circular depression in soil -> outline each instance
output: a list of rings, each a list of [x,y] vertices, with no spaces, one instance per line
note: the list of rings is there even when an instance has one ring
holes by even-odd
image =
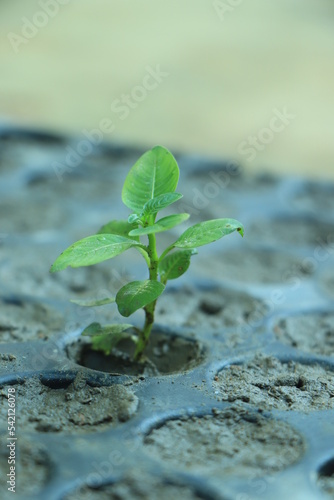
[[[279,319],[275,324],[273,329],[276,337],[279,341],[305,352],[329,356],[334,356],[334,313],[316,313],[312,314],[306,314],[287,317]]]
[[[333,458],[322,466],[318,472],[317,483],[320,489],[330,497],[328,498],[334,498],[334,458]]]
[[[74,360],[78,364],[94,370],[103,371],[109,373],[132,375],[153,375],[168,374],[182,372],[192,369],[198,365],[203,361],[205,356],[204,349],[197,341],[176,335],[153,331],[150,338],[150,342],[145,351],[145,355],[147,359],[143,363],[135,362],[131,359],[134,353],[134,344],[130,341],[125,340],[120,342],[110,355],[106,355],[102,352],[92,350],[90,344],[81,339],[74,343],[67,346],[67,353],[70,359]]]
[[[79,374],[71,384],[60,381],[58,388],[53,380],[51,388],[42,384],[38,378],[32,378],[27,380],[22,384],[15,385],[19,419],[18,426],[26,431],[76,433],[88,433],[106,429],[128,420],[135,414],[138,406],[138,399],[131,390],[121,385],[116,384],[108,387],[92,387],[88,385],[84,377]],[[2,421],[5,421],[7,408],[3,404],[0,409]],[[3,385],[3,391],[7,392],[7,386]]]
[[[272,356],[257,355],[252,360],[242,364],[236,364],[228,366],[218,373],[213,383],[214,390],[219,393],[222,401],[235,402],[245,402],[264,410],[291,410],[307,412],[315,410],[326,410],[334,408],[334,372],[318,364],[308,365],[293,361],[283,362]]]
[[[303,439],[294,429],[287,424],[264,416],[259,413],[233,407],[222,411],[215,410],[214,415],[169,421],[158,429],[152,430],[144,440],[145,451],[155,458],[173,466],[179,470],[215,478],[230,475],[241,477],[248,477],[252,474],[261,475],[269,474],[283,470],[301,458],[304,454],[305,446]]]

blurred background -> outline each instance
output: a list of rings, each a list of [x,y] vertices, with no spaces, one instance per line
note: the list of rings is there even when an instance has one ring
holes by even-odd
[[[332,0],[281,0],[277,2],[265,0],[118,0],[1,0],[0,5],[0,24],[2,35],[0,47],[0,122],[83,136],[101,137],[105,140],[149,147],[159,143],[175,151],[198,153],[220,158],[234,158],[250,171],[263,170],[324,179],[334,178],[334,4]]]

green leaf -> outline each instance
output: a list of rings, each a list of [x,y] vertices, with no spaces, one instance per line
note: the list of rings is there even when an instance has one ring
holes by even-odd
[[[110,355],[113,348],[121,341],[125,339],[131,339],[135,343],[137,342],[137,338],[127,332],[123,332],[113,335],[99,335],[92,337],[91,344],[91,348],[96,351],[102,351],[105,355]]]
[[[144,205],[143,210],[143,215],[148,216],[146,215],[151,215],[155,214],[164,208],[179,200],[183,195],[179,193],[168,193],[157,196],[150,200]]]
[[[105,298],[101,299],[72,299],[69,301],[80,306],[87,307],[91,307],[100,306],[115,302],[115,298]]]
[[[146,280],[142,281],[136,281],[129,283],[120,289],[116,296],[116,301],[120,314],[126,317],[129,316],[139,309],[154,301],[161,295],[165,288],[163,284],[158,281],[152,280]]]
[[[73,267],[73,268],[92,265],[114,257],[132,247],[139,245],[141,244],[134,240],[114,234],[99,234],[97,235],[90,236],[78,241],[66,249],[56,260],[51,267],[50,272],[57,272],[62,270],[69,266]]]
[[[191,215],[183,213],[185,214],[178,214],[167,216],[161,219],[152,225],[147,227],[139,228],[133,230],[128,234],[131,236],[140,236],[149,234],[162,232],[170,229],[183,222],[188,219]]]
[[[137,214],[141,213],[145,204],[149,201],[163,194],[174,192],[177,186],[179,175],[179,168],[172,154],[165,148],[161,146],[157,146],[143,154],[131,169],[126,178],[122,192],[122,197],[123,203]]]
[[[102,326],[98,323],[95,322],[88,326],[82,333],[83,336],[88,336],[92,337],[91,341],[91,345],[93,350],[103,351],[105,354],[109,355],[114,347],[122,340],[128,338],[135,340],[135,337],[129,333],[125,331],[134,326],[130,324],[114,324]]]
[[[101,227],[97,234],[113,234],[118,235],[129,238],[129,232],[133,229],[137,227],[137,224],[130,223],[129,221],[121,220],[112,220],[106,224]],[[135,238],[136,241],[139,241],[139,239]]]
[[[194,250],[180,250],[166,256],[163,260],[159,262],[158,270],[161,276],[161,279],[165,282],[172,279],[176,279],[185,273],[189,267],[191,259],[191,256],[195,253]]]
[[[81,335],[86,336],[90,336],[92,337],[98,335],[112,335],[121,333],[128,329],[134,326],[130,324],[111,324],[103,326],[97,322],[93,322],[87,327],[83,331]]]
[[[172,246],[179,248],[194,248],[208,244],[217,240],[237,230],[243,237],[244,231],[243,225],[238,221],[234,219],[215,219],[196,224],[185,231]]]

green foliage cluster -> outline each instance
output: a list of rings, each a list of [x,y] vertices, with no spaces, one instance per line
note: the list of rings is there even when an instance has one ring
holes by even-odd
[[[159,212],[182,198],[182,194],[176,192],[179,176],[179,168],[172,154],[163,146],[157,146],[142,155],[128,173],[122,191],[122,201],[132,212],[127,220],[112,220],[101,228],[97,234],[79,240],[64,251],[55,261],[51,267],[50,272],[58,272],[70,266],[74,268],[93,265],[114,257],[131,248],[136,249],[143,257],[148,268],[148,280],[130,282],[121,288],[114,298],[73,301],[80,305],[89,307],[100,306],[115,302],[121,316],[128,317],[142,307],[145,312],[145,323],[142,329],[136,329],[130,324],[113,324],[102,326],[98,323],[92,323],[81,334],[91,337],[93,348],[108,353],[124,338],[131,338],[136,344],[134,359],[141,360],[154,323],[154,315],[157,299],[163,292],[169,280],[177,279],[186,272],[198,247],[211,243],[237,230],[243,236],[244,228],[238,220],[225,218],[206,221],[191,226],[159,256],[157,252],[156,234],[173,228],[189,218],[189,214],[185,213],[166,216],[156,221]],[[146,243],[142,242],[143,237],[147,238]]]

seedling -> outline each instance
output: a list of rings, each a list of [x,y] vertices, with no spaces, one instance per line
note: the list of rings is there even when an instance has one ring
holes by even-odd
[[[242,224],[235,219],[221,218],[198,223],[190,227],[159,256],[157,251],[156,234],[172,228],[189,219],[189,214],[183,213],[166,216],[156,221],[158,212],[179,200],[183,195],[175,191],[179,180],[179,168],[172,154],[165,147],[157,146],[142,155],[128,173],[122,191],[122,202],[133,211],[127,220],[113,220],[102,227],[97,234],[79,240],[64,251],[51,266],[50,272],[60,271],[70,266],[74,268],[93,265],[114,257],[131,248],[136,249],[143,257],[148,268],[148,280],[130,282],[121,288],[114,298],[105,298],[100,300],[72,301],[80,305],[93,307],[115,302],[121,315],[127,318],[142,307],[145,313],[145,322],[143,328],[139,329],[130,324],[113,324],[102,326],[98,323],[92,323],[81,334],[91,337],[92,348],[108,354],[122,339],[129,338],[135,342],[134,360],[141,360],[152,330],[157,299],[163,292],[169,280],[177,279],[185,273],[189,267],[191,258],[197,251],[197,247],[211,243],[237,230],[243,236],[244,230]],[[141,241],[142,237],[147,237],[146,244]]]

